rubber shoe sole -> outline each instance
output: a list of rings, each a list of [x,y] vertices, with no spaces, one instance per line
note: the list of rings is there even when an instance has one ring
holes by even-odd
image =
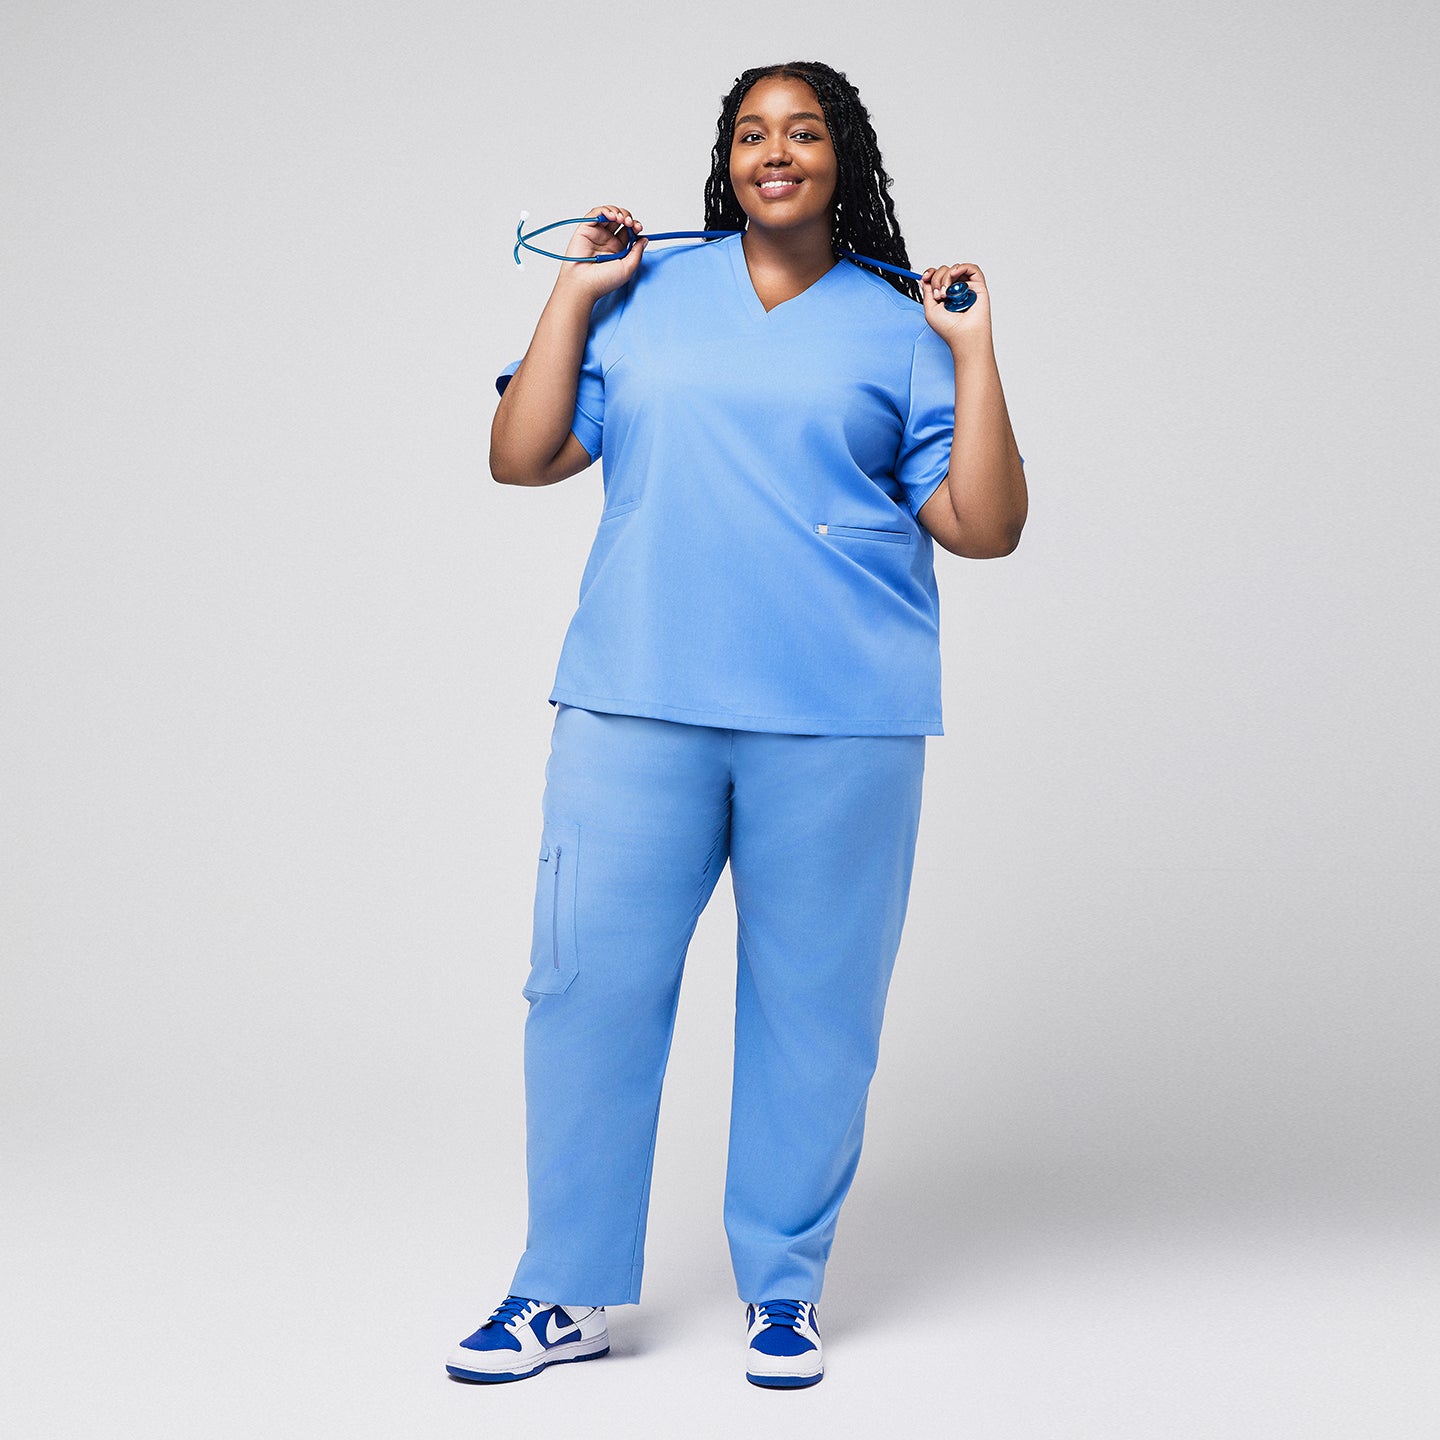
[[[824,1372],[823,1368],[811,1375],[758,1374],[746,1371],[746,1379],[751,1383],[764,1388],[799,1388],[814,1385],[823,1379]]]
[[[603,1348],[593,1349],[594,1341],[576,1341],[556,1346],[531,1368],[518,1371],[492,1371],[470,1368],[463,1347],[459,1347],[446,1364],[446,1370],[455,1379],[476,1383],[497,1383],[519,1380],[532,1377],[551,1365],[597,1359],[609,1353],[608,1337],[603,1343]],[[479,1357],[485,1352],[470,1352]]]

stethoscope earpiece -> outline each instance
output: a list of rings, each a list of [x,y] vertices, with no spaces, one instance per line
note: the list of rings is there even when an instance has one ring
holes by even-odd
[[[635,234],[630,228],[603,216],[585,216],[562,220],[525,232],[524,225],[529,216],[529,211],[521,211],[513,254],[517,265],[522,263],[519,251],[523,248],[546,257],[572,263],[601,263],[623,259],[635,245]],[[534,237],[558,227],[579,224],[593,224],[598,222],[615,223],[617,227],[614,233],[625,232],[628,238],[625,247],[621,251],[595,256],[570,256],[544,250],[528,242]],[[738,231],[678,231],[648,236],[647,240],[690,238],[723,238]]]
[[[585,216],[557,221],[527,232],[524,227],[530,213],[522,209],[516,231],[516,241],[513,253],[516,265],[524,269],[519,250],[523,248],[552,259],[574,263],[600,263],[623,259],[635,245],[635,234],[629,227],[617,224],[616,234],[623,229],[629,237],[623,250],[609,254],[590,256],[570,256],[544,250],[529,243],[532,238],[558,227],[579,224],[592,224],[600,220],[610,221],[608,216]],[[952,313],[965,312],[979,299],[977,294],[965,281],[955,281],[946,291],[945,308]],[[736,230],[717,231],[679,231],[658,233],[647,236],[647,241],[678,239],[711,240],[745,232]],[[922,282],[921,274],[902,267],[845,251],[842,258]]]

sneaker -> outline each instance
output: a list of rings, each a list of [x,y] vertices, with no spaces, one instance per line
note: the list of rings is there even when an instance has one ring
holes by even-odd
[[[763,1387],[792,1388],[813,1385],[823,1379],[823,1359],[815,1309],[811,1302],[780,1299],[747,1306],[748,1348],[746,1379]]]
[[[497,1382],[531,1377],[552,1364],[598,1358],[610,1352],[604,1307],[567,1306],[510,1295],[476,1332],[461,1342],[449,1356],[445,1367],[450,1375],[465,1381]]]

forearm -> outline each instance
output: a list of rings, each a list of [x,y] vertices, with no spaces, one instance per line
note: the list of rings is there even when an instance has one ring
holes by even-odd
[[[593,299],[557,283],[541,315],[529,348],[503,393],[492,424],[489,462],[492,476],[501,483],[532,485],[561,449],[570,433]]]
[[[982,340],[951,344],[955,367],[955,420],[947,484],[954,514],[971,553],[1008,554],[1017,546],[1028,512],[1028,497],[1023,467],[1011,427],[991,341],[987,333]]]

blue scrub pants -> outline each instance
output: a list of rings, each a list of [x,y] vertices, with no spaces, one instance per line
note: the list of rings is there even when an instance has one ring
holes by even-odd
[[[724,1219],[739,1296],[748,1304],[780,1297],[818,1302],[840,1209],[858,1166],[869,1086],[876,1065],[885,1001],[907,906],[920,812],[926,736],[805,736],[721,728],[558,705],[546,773],[524,1048],[529,1224],[511,1293],[597,1306],[638,1303],[659,1109],[687,947],[728,857],[738,919],[734,1065]]]

